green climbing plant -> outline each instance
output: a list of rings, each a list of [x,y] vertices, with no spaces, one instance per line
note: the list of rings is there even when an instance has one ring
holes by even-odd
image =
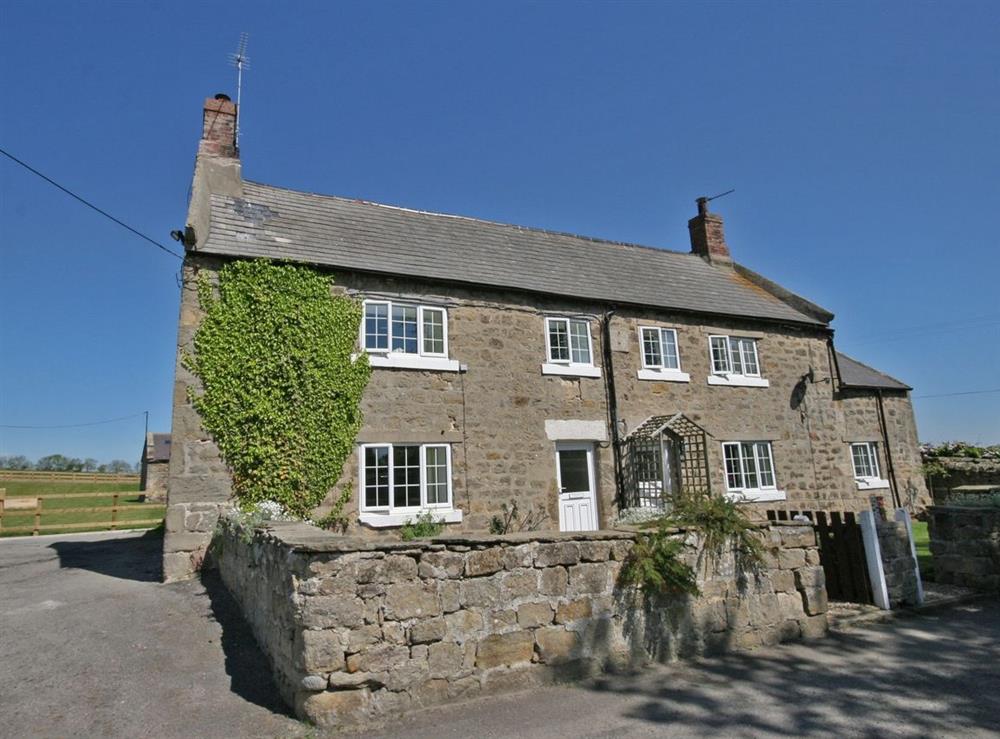
[[[304,519],[324,499],[340,475],[361,425],[360,400],[371,373],[365,353],[353,357],[361,319],[361,305],[348,297],[332,295],[332,277],[307,267],[258,260],[229,262],[219,270],[216,286],[205,272],[198,279],[199,299],[205,315],[194,339],[194,353],[183,358],[185,365],[201,380],[203,391],[190,393],[192,401],[232,473],[234,492],[242,508],[252,509],[265,500],[277,501],[290,513]]]

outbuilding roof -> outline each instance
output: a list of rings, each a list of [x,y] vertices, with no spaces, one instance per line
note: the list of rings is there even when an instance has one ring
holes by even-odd
[[[716,267],[696,255],[438,213],[419,211],[332,196],[318,195],[244,181],[242,198],[211,194],[211,228],[201,252],[238,257],[259,257],[304,262],[344,269],[511,289],[611,303],[790,322],[822,326],[832,317],[803,299],[779,289],[748,270]]]
[[[146,449],[146,458],[148,462],[169,462],[171,446],[171,434],[167,433],[148,433]]]
[[[838,351],[837,358],[841,382],[844,387],[864,389],[883,389],[909,391],[911,387],[900,381]]]

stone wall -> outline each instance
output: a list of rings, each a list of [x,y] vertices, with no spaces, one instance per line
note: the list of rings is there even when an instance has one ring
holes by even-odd
[[[768,549],[765,570],[740,586],[730,561],[701,577],[702,596],[649,597],[618,586],[619,573],[632,545],[633,533],[611,531],[577,534],[448,537],[416,543],[339,537],[302,523],[275,523],[248,536],[231,523],[223,528],[217,550],[223,580],[241,607],[272,666],[278,690],[299,716],[325,726],[360,724],[414,708],[586,676],[606,668],[638,665],[717,650],[773,644],[784,640],[823,635],[827,628],[825,583],[812,527],[779,523],[763,530]]]
[[[147,502],[165,502],[167,497],[168,463],[163,461],[144,462],[140,487]]]
[[[907,525],[902,521],[891,520],[877,522],[876,526],[882,563],[888,592],[890,608],[919,605],[919,587],[916,572],[916,563],[913,557]]]
[[[928,459],[928,462],[936,462],[943,466],[947,472],[947,476],[935,476],[930,479],[935,504],[944,504],[956,487],[973,485],[978,486],[994,485],[1000,490],[1000,460],[992,459],[977,459],[965,457],[935,457]]]
[[[936,582],[963,586],[991,592],[1000,592],[1000,508],[980,508],[952,506],[935,506],[928,509],[929,519],[930,547],[933,559]]]

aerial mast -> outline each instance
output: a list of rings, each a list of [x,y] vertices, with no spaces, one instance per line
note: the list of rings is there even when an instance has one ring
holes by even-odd
[[[248,39],[248,33],[244,32],[241,35],[237,51],[229,56],[230,62],[237,70],[237,86],[236,107],[235,130],[235,140],[236,148],[239,149],[241,105],[241,94],[243,73],[249,66],[249,58],[246,54],[246,50]]]

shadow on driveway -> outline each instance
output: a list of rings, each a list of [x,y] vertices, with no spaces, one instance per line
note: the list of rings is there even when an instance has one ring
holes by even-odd
[[[112,577],[143,582],[160,582],[162,578],[162,550],[163,536],[162,529],[152,529],[139,536],[124,538],[113,538],[85,541],[69,539],[52,543],[49,547],[58,553],[60,567],[82,569]]]
[[[225,587],[217,570],[202,571],[201,582],[210,601],[212,616],[222,629],[221,645],[225,658],[225,672],[230,677],[230,690],[245,700],[284,716],[295,717],[281,698],[272,678],[271,667],[265,655],[258,646],[249,624],[243,617],[237,604]]]

